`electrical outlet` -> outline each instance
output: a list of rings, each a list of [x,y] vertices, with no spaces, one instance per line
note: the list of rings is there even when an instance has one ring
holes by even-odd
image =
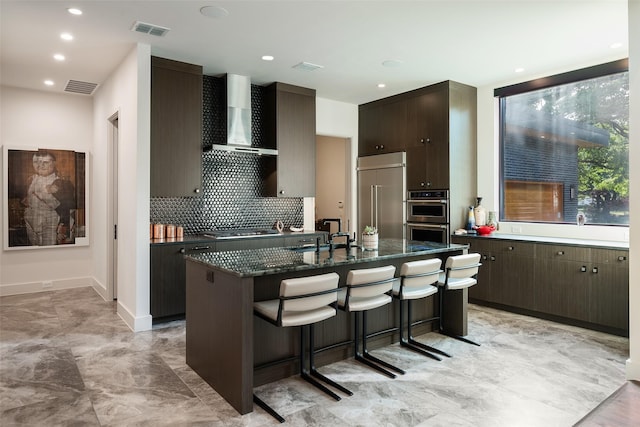
[[[43,281],[42,283],[42,287],[45,288],[51,288],[53,286],[52,281]]]

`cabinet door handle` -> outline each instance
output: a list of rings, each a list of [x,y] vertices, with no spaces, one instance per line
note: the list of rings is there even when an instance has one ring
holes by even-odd
[[[557,255],[561,256],[565,254],[565,252],[563,251],[559,251],[558,250]]]
[[[426,183],[425,185],[425,182],[421,182],[420,185],[421,187],[425,187]]]
[[[194,193],[198,194],[198,192],[199,194],[201,190],[200,189],[200,188],[195,188],[194,191]]]
[[[197,246],[192,248],[189,250],[194,251],[209,250],[210,248],[209,246],[205,246],[199,247],[201,246]]]
[[[587,271],[587,267],[585,266],[581,266],[580,272],[581,270],[581,272],[585,272]]]
[[[509,251],[513,251],[515,248],[513,246],[509,246],[508,249]]]
[[[183,254],[187,252],[186,251],[185,248],[181,248],[179,251],[179,253]]]
[[[619,256],[618,259],[618,261],[624,261],[628,258],[625,256]]]
[[[279,193],[280,195],[284,195],[285,193],[285,191],[284,190],[280,190]]]
[[[592,269],[592,273],[597,274],[598,272],[598,267],[593,267]]]
[[[488,259],[487,255],[484,255],[482,256],[483,260],[487,260]]]
[[[430,187],[432,185],[431,181],[427,181],[426,185],[428,186],[426,187]]]
[[[491,261],[495,261],[496,259],[496,257],[495,256],[491,256],[490,259]]]
[[[430,138],[422,138],[421,137],[420,142],[424,144],[425,143],[431,143],[431,142]]]

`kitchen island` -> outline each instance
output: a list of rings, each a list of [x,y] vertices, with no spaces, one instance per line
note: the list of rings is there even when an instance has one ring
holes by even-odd
[[[253,407],[252,395],[254,386],[290,376],[296,372],[295,357],[299,348],[297,328],[278,328],[253,315],[253,302],[277,298],[280,284],[283,279],[335,272],[340,276],[340,286],[344,286],[349,270],[391,265],[396,266],[396,277],[403,262],[439,257],[444,260],[448,256],[466,253],[468,245],[381,239],[377,251],[364,251],[359,248],[338,248],[331,250],[323,245],[318,253],[315,246],[300,248],[279,248],[197,253],[187,255],[186,362],[241,414],[251,412]],[[319,354],[316,361],[318,366],[353,356],[350,345],[339,345],[352,339],[353,329],[351,315],[339,311],[337,316],[320,323],[316,327],[316,348],[328,350]],[[390,344],[398,339],[397,333],[392,333],[398,322],[397,301],[373,311],[369,315],[369,333],[391,330],[371,342],[370,349]],[[467,289],[447,293],[444,310],[446,314],[444,325],[452,333],[466,336],[466,313]],[[430,318],[434,312],[432,303],[416,304],[413,321]],[[292,361],[268,366],[269,362],[288,359]],[[431,330],[431,324],[424,324],[422,332]]]

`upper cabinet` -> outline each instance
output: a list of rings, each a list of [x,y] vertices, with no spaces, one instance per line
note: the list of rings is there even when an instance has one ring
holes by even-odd
[[[265,181],[265,190],[267,196],[288,197],[315,197],[315,151],[316,123],[315,90],[290,85],[277,82],[266,87],[264,113],[264,125],[266,144],[269,148],[277,148],[278,154],[274,160],[275,169],[268,171]]]
[[[202,69],[203,67],[156,57],[152,57],[151,68],[151,145],[150,149],[151,171],[151,197],[172,197],[195,196],[200,195],[202,183]]]
[[[407,124],[408,104],[406,99],[394,100],[391,98],[381,101],[377,101],[359,106],[359,155],[361,156],[387,153],[401,151],[404,149],[407,138]]]

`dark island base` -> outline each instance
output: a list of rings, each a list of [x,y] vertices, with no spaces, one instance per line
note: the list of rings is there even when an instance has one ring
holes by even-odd
[[[369,268],[386,265],[396,265],[398,271],[403,262],[434,257],[425,255],[413,256],[409,255],[400,259],[374,261],[358,265],[339,265],[311,270],[251,277],[243,277],[211,268],[193,261],[187,261],[187,277],[186,354],[187,364],[205,380],[241,414],[253,411],[253,387],[293,375],[299,370],[294,360],[257,370],[253,368],[267,363],[294,357],[298,354],[299,328],[279,328],[253,316],[253,301],[277,298],[281,279],[301,277],[333,271],[340,275],[341,285],[345,283],[348,271],[355,268]],[[336,317],[321,322],[316,325],[315,347],[322,348],[353,339],[353,316],[339,311]],[[459,335],[467,335],[466,309],[467,290],[448,292],[445,301],[445,327],[449,332]],[[398,327],[398,302],[371,311],[369,315],[369,334]],[[353,356],[352,348],[346,345],[318,353],[315,363],[320,366]],[[434,314],[434,298],[414,302],[414,321],[429,318]],[[396,332],[378,336],[371,340],[369,348],[374,349],[399,341]],[[437,325],[425,324],[415,327],[415,334],[427,332]],[[439,254],[443,259],[455,253]]]

